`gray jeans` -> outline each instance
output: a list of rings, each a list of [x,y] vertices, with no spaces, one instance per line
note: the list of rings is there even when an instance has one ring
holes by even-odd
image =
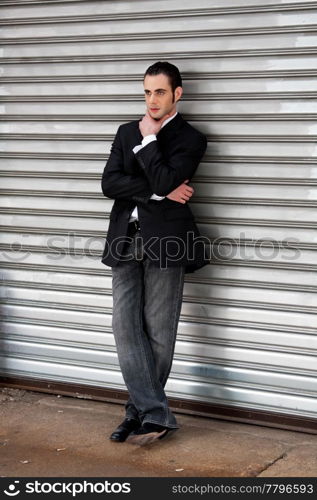
[[[182,301],[184,281],[184,266],[179,266],[162,269],[156,266],[146,257],[140,257],[140,248],[136,249],[136,238],[134,237],[132,243],[126,244],[123,255],[131,254],[132,258],[128,260],[121,260],[118,265],[112,268],[113,308],[113,317],[112,324],[121,371],[129,393],[129,398],[125,406],[126,412],[126,417],[138,420],[143,423],[150,422],[162,425],[171,428],[179,428],[175,417],[169,408],[164,388],[172,366],[177,330]]]

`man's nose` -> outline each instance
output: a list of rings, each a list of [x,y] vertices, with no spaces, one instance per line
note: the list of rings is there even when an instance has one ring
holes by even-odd
[[[155,101],[155,94],[151,94],[153,95],[150,95],[149,101],[150,103],[154,103]]]

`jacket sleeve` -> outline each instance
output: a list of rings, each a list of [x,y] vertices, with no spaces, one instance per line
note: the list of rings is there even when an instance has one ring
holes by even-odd
[[[136,153],[136,157],[148,180],[151,190],[159,196],[166,196],[183,182],[187,179],[191,179],[195,172],[206,150],[207,144],[207,138],[202,134],[197,135],[195,138],[186,142],[185,138],[177,145],[172,149],[168,160],[164,160],[163,156],[159,148],[158,141],[153,141]]]
[[[123,166],[123,155],[121,137],[121,125],[118,130],[111,148],[110,155],[103,172],[101,184],[103,194],[109,198],[116,199],[131,200],[137,203],[140,202],[147,203],[153,193],[147,179],[144,175],[129,175],[124,173]]]

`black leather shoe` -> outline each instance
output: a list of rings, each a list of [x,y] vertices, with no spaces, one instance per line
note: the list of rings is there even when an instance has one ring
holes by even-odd
[[[144,445],[149,444],[158,439],[162,439],[167,436],[171,434],[177,430],[177,428],[168,428],[157,424],[149,423],[151,422],[146,422],[136,430],[129,434],[127,438],[127,442],[134,444],[143,446]]]
[[[120,442],[124,442],[132,431],[134,431],[140,428],[141,424],[139,421],[132,419],[126,418],[115,430],[110,436],[110,440]]]

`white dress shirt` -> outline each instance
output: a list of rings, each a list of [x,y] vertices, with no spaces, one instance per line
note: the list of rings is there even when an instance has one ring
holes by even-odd
[[[151,142],[157,139],[155,134],[151,134],[144,137],[141,144],[137,145],[133,148],[133,153],[135,154],[141,149]],[[129,221],[130,222],[135,221],[133,220],[138,220],[138,213],[137,206],[135,206],[131,214]],[[168,118],[162,123],[161,128],[162,128],[177,115],[177,111],[174,115]],[[162,196],[159,196],[155,194],[153,194],[150,199],[153,199],[159,201],[163,200],[166,197]]]

